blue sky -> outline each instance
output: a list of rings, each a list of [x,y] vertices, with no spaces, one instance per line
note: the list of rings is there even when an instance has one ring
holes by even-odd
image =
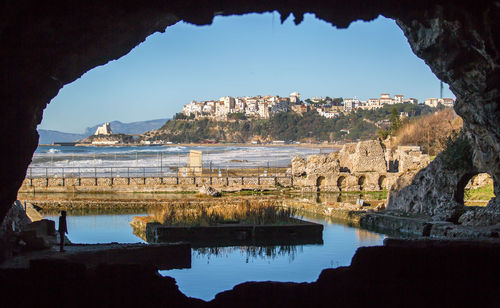
[[[439,81],[421,59],[413,54],[402,32],[393,20],[381,17],[371,22],[355,22],[347,29],[337,29],[309,14],[300,25],[295,26],[291,17],[280,25],[280,15],[276,13],[223,17],[217,16],[211,26],[196,26],[182,22],[167,28],[166,32],[153,34],[143,43],[122,58],[91,70],[74,82],[65,86],[46,108],[40,128],[80,133],[87,127],[103,122],[116,120],[128,122],[170,117],[181,110],[183,105],[193,100],[216,99],[223,96],[270,95],[288,96],[291,92],[299,91],[303,99],[315,96],[373,98],[384,92],[422,99],[439,96]],[[445,84],[444,97],[454,97]]]

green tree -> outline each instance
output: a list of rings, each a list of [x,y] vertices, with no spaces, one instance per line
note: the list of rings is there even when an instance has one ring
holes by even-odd
[[[339,98],[334,98],[332,101],[333,105],[337,106],[341,106],[343,101],[343,98],[341,97],[337,97]]]
[[[182,113],[176,113],[173,118],[175,120],[180,120],[187,119],[187,116]]]
[[[391,122],[390,129],[390,133],[393,135],[397,132],[402,125],[402,123],[396,107],[393,107],[391,111],[390,122]]]

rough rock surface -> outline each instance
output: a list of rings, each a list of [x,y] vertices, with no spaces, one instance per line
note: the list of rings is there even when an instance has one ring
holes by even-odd
[[[430,156],[427,154],[423,154],[419,147],[411,147],[399,146],[396,151],[395,155],[398,162],[398,168],[399,172],[404,172],[414,170],[419,170],[427,167],[430,162]]]
[[[387,172],[387,164],[385,158],[385,153],[380,141],[376,140],[360,141],[356,144],[346,144],[341,150],[339,154],[340,166],[348,168],[350,172]]]
[[[306,174],[325,174],[335,172],[340,172],[340,166],[339,162],[337,158],[337,153],[331,153],[327,155],[312,155],[307,157],[306,162]]]
[[[387,210],[397,210],[414,214],[421,214],[431,216],[436,220],[453,221],[458,221],[459,216],[465,212],[463,201],[463,190],[468,181],[477,171],[472,166],[468,169],[458,170],[448,170],[443,162],[441,152],[428,167],[417,172],[407,172],[401,175],[391,189],[387,205]],[[462,192],[458,191],[461,184],[462,186]]]
[[[16,201],[10,209],[1,224],[0,231],[0,263],[6,258],[10,258],[14,252],[20,249],[19,244],[19,235],[23,228],[31,222],[30,218],[27,215],[21,202]]]
[[[500,7],[492,2],[470,2],[470,4],[455,5],[447,6],[436,3],[433,11],[427,11],[429,15],[419,17],[414,14],[398,17],[397,22],[407,37],[414,53],[425,60],[432,70],[440,79],[449,84],[450,88],[457,98],[455,110],[464,120],[464,131],[470,140],[474,152],[473,162],[478,172],[488,172],[493,178],[495,195],[500,196],[500,92],[498,87],[500,78],[500,58],[498,50],[500,34]],[[488,203],[488,210],[500,212],[500,200],[497,196]],[[440,163],[433,161],[429,168],[436,171],[441,168],[431,166]],[[433,196],[430,203],[436,203],[441,196]],[[412,184],[426,186],[426,183],[417,181]],[[416,196],[411,202],[417,202],[423,196]],[[438,172],[433,175],[439,177]],[[419,192],[424,193],[424,189]]]
[[[294,177],[299,177],[307,175],[324,175],[340,171],[340,166],[339,162],[337,158],[337,153],[331,153],[327,155],[311,155],[306,157],[306,160],[300,156],[295,156],[292,160],[292,173]]]
[[[209,196],[214,197],[220,197],[221,195],[221,193],[219,191],[212,187],[207,185],[205,185],[201,187],[199,191],[200,194]]]
[[[462,215],[458,218],[458,223],[462,224],[466,226],[487,226],[499,224],[500,227],[500,213],[496,211],[490,209],[486,207],[487,208],[473,208],[469,209]]]
[[[25,226],[32,222],[26,213],[22,204],[17,200],[10,209],[1,225],[0,230],[0,238],[10,237],[11,236],[17,236],[22,230]]]
[[[306,171],[306,162],[304,158],[300,156],[296,156],[294,157],[293,157],[291,162],[292,164],[291,172],[294,177],[299,177],[304,176],[307,174]]]
[[[57,244],[57,234],[55,228],[55,223],[53,220],[44,219],[36,221],[24,226],[22,232],[20,233],[20,237],[26,245],[25,250],[33,250],[46,249],[51,247]]]

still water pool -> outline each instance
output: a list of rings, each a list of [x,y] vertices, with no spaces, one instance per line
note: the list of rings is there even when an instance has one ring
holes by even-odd
[[[349,265],[357,247],[381,245],[385,235],[347,226],[316,217],[304,215],[303,219],[324,225],[323,238],[323,244],[317,245],[280,246],[268,247],[250,247],[242,246],[215,248],[192,249],[192,261],[191,268],[187,269],[160,271],[161,275],[174,277],[181,291],[188,296],[209,300],[213,298],[217,293],[231,289],[237,284],[248,281],[312,282],[316,280],[323,269],[328,268]],[[130,222],[134,216],[148,215],[144,212],[91,215],[76,216],[69,212],[68,219],[69,239],[75,243],[106,243],[113,242],[126,243],[145,242],[133,234]],[[46,215],[46,218],[54,220],[58,222],[57,216]]]

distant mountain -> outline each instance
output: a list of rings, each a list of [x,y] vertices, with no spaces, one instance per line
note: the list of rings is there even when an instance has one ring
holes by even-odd
[[[112,128],[113,133],[118,134],[118,133],[125,134],[141,134],[148,131],[162,127],[168,119],[154,119],[156,120],[140,121],[128,123],[124,123],[119,121],[114,121],[110,122],[111,130]],[[86,137],[94,134],[98,126],[100,126],[105,123],[103,123],[90,127],[86,128],[84,135]]]
[[[54,142],[73,142],[83,138],[88,137],[87,136],[83,134],[67,133],[51,130],[38,129],[38,132],[40,136],[39,139],[39,144],[51,144]]]
[[[109,123],[114,134],[139,134],[162,127],[168,119],[154,119],[156,120],[141,121],[126,123],[115,121]],[[100,126],[104,123],[86,128],[84,134],[67,133],[58,131],[39,129],[38,132],[40,136],[39,140],[39,144],[51,144],[54,142],[72,142],[86,138],[89,136],[94,134],[98,126]]]

